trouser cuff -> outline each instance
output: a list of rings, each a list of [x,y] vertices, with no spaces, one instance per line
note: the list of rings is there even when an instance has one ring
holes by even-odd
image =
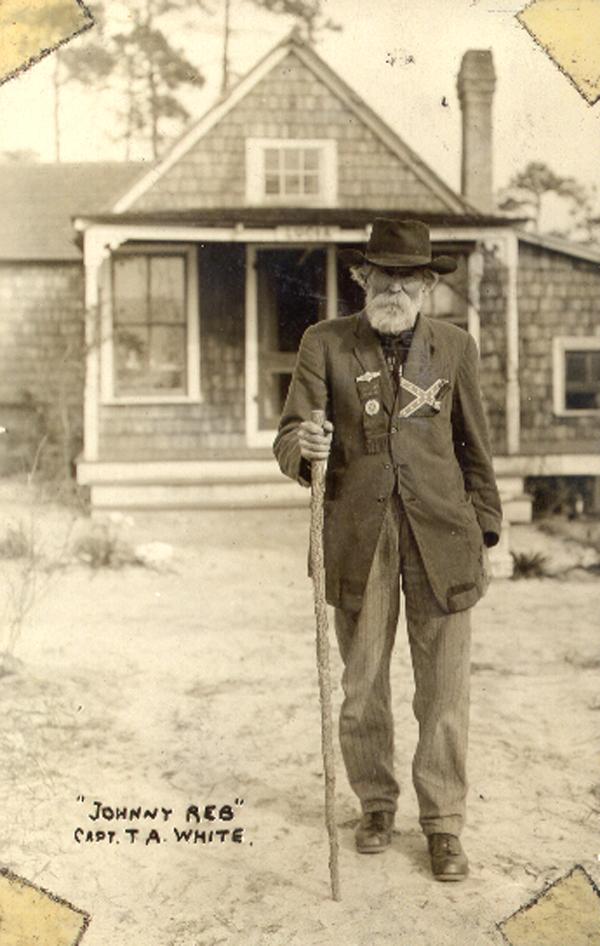
[[[363,814],[379,811],[383,811],[395,814],[397,809],[396,805],[389,802],[369,802],[361,805]]]
[[[449,817],[447,818],[429,819],[426,821],[420,820],[421,827],[426,837],[432,834],[439,833],[445,833],[460,836],[464,823],[462,819],[455,817]]]

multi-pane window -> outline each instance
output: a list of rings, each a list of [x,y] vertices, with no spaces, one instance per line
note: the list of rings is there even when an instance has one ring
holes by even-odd
[[[600,409],[600,348],[596,350],[566,350],[565,355],[565,409],[570,410],[581,410]]]
[[[185,253],[154,254],[150,253],[128,253],[113,258],[112,281],[113,321],[113,388],[115,397],[164,395],[186,395],[188,386],[187,371],[187,282],[186,269],[188,261]]]
[[[556,415],[572,415],[590,413],[600,413],[600,337],[583,337],[555,337],[553,344],[553,389],[554,411]]]
[[[264,150],[265,174],[265,195],[318,195],[320,186],[319,174],[320,156],[319,149],[315,147],[293,147],[273,148],[269,147]]]
[[[334,206],[337,199],[337,150],[335,141],[323,139],[247,139],[246,198],[249,204],[323,205]]]

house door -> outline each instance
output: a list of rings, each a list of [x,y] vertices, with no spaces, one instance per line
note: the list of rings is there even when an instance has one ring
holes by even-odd
[[[285,247],[278,248],[248,247],[247,322],[247,438],[251,446],[266,446],[271,444],[284,404],[301,338],[307,327],[328,316],[328,259],[331,255],[323,246]]]

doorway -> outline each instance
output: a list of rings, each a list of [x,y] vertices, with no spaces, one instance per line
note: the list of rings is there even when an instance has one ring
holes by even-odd
[[[250,446],[267,446],[271,443],[281,415],[302,335],[308,327],[327,317],[332,308],[328,303],[328,273],[330,253],[326,247],[314,245],[285,247],[248,247],[247,316],[246,360],[247,364],[247,437]]]

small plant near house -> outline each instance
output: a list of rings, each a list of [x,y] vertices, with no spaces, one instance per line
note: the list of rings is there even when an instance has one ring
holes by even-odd
[[[133,547],[122,535],[123,529],[133,525],[133,519],[115,511],[103,518],[93,522],[89,532],[78,539],[73,549],[75,557],[93,569],[108,568],[117,569],[129,564],[137,564],[138,560]]]
[[[22,559],[28,557],[35,556],[34,542],[31,530],[27,528],[22,519],[17,522],[9,523],[4,534],[0,539],[0,559],[10,560],[15,559]]]
[[[118,512],[114,512],[94,521],[89,531],[76,541],[73,551],[75,558],[94,569],[108,568],[117,569],[127,565],[137,565],[155,571],[170,571],[173,555],[173,547],[168,543],[153,541],[134,545],[122,535],[124,531],[133,525],[133,518]]]
[[[26,507],[22,518],[7,525],[4,535],[0,537],[0,588],[2,605],[0,611],[0,677],[17,672],[21,665],[14,652],[32,609],[49,589],[60,572],[68,563],[68,550],[74,519],[72,515],[67,517],[58,534],[55,528],[45,543],[43,524],[46,502],[43,493],[39,492],[31,479],[25,490]]]
[[[593,478],[582,476],[538,476],[525,478],[525,491],[532,496],[533,504],[532,508],[534,519],[540,519],[551,516],[562,515],[567,516],[571,519],[578,518],[592,505]]]
[[[541,553],[518,553],[510,552],[513,559],[513,580],[544,577],[547,577],[547,557]]]

